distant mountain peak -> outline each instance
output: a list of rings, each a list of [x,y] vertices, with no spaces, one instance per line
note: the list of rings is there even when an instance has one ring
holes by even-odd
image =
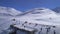
[[[14,16],[21,13],[23,12],[17,10],[13,8],[8,7],[4,7],[0,6],[0,13],[4,13],[13,15]]]
[[[56,13],[60,13],[60,7],[57,7],[52,10],[56,12]]]

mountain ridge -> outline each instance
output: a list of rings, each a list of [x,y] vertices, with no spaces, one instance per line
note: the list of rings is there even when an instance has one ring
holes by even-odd
[[[23,12],[17,10],[13,8],[8,7],[4,7],[0,6],[0,13],[4,13],[9,14],[14,16],[21,13]]]

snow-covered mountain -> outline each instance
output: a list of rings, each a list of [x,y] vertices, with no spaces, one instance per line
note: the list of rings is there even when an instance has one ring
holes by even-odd
[[[6,15],[15,16],[18,14],[21,14],[22,12],[17,10],[13,8],[8,7],[4,7],[0,6],[0,15],[4,15],[2,14]]]
[[[0,32],[4,29],[6,28],[12,24],[12,20],[11,22],[12,18],[14,18],[17,14],[21,14],[22,12],[17,10],[13,8],[8,7],[4,7],[0,6]]]
[[[22,13],[22,12],[17,10],[13,8],[0,6],[0,19],[5,19],[10,18]]]
[[[59,18],[60,16],[59,14],[59,16],[56,14],[57,13],[49,9],[45,8],[34,8],[36,9],[29,10],[22,14],[25,16],[20,17],[21,22],[22,21],[34,22],[38,23],[36,22],[40,23],[42,21],[43,22],[47,22],[42,24],[52,24],[50,25],[55,24],[55,25],[60,22]],[[19,20],[19,17],[18,18]],[[48,23],[49,22],[51,23]]]
[[[29,10],[22,14],[22,17],[21,15],[17,15],[16,20],[24,22],[27,21],[29,23],[34,23],[38,24],[47,25],[56,26],[55,31],[56,29],[56,34],[60,34],[59,30],[60,32],[60,15],[55,12],[54,11],[47,8],[37,8]],[[35,24],[31,25],[33,27],[34,25]],[[51,34],[51,33],[52,32],[48,33]],[[30,25],[26,25],[29,26],[30,26]],[[42,31],[44,32],[46,31]],[[20,17],[19,18],[19,16],[20,16]],[[53,30],[53,29],[52,28],[52,30]],[[44,33],[44,34],[45,34],[46,33]]]
[[[47,25],[52,25],[59,26],[60,24],[60,15],[53,11],[47,8],[35,8],[27,11],[23,13],[19,11],[12,8],[6,7],[0,7],[0,26],[1,24],[0,28],[0,32],[3,30],[7,29],[11,24],[16,23],[20,23],[22,21],[23,22],[27,21],[29,23],[34,23]],[[16,19],[16,21],[14,21],[11,19]],[[56,30],[59,31],[60,31],[59,29],[60,27]],[[12,16],[13,17],[8,17],[8,16]],[[3,17],[3,18],[2,19],[2,17]],[[5,17],[6,17],[6,18],[5,19]],[[6,27],[6,28],[5,29],[5,27]]]

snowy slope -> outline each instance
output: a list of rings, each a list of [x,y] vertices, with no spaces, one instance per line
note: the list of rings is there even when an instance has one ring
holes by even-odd
[[[13,22],[12,23],[12,18],[14,18],[17,14],[21,14],[22,12],[17,10],[13,8],[8,7],[4,7],[0,6],[0,32],[4,29],[5,29],[10,26]]]
[[[22,14],[22,17],[21,14],[19,18],[19,14],[16,18],[16,19],[22,21],[23,22],[27,21],[29,23],[34,23],[38,24],[47,25],[56,26],[55,31],[56,29],[56,34],[60,34],[60,15],[53,11],[49,9],[45,8],[34,8],[36,9],[29,10]],[[49,34],[53,34],[53,33],[52,29],[53,30],[52,28],[50,33],[49,31]],[[34,25],[35,24],[31,25],[32,28]],[[43,32],[45,34],[44,32],[46,32],[44,29]],[[30,25],[28,25],[26,26],[30,26]],[[37,26],[37,28],[38,28],[38,27]]]
[[[17,10],[13,8],[8,7],[4,7],[0,6],[0,25],[2,20],[2,22],[14,17],[15,16],[18,14],[21,14],[22,12]]]
[[[15,15],[22,13],[22,12],[17,10],[13,8],[8,7],[4,7],[0,6],[0,13],[9,14],[14,16]]]
[[[47,25],[51,24],[52,26],[52,24],[56,25],[57,24],[58,25],[60,21],[60,19],[59,21],[60,15],[57,15],[56,12],[53,11],[49,9],[45,8],[34,8],[36,9],[29,10],[23,15],[25,16],[21,16],[20,19],[22,21],[35,22],[33,23],[37,22],[36,23],[38,22],[39,24],[42,20],[43,23],[42,24],[49,24]],[[19,19],[19,18],[18,17],[18,19]],[[47,23],[45,23],[45,22],[46,22]],[[48,23],[49,22],[51,23]]]
[[[55,29],[58,31],[60,31],[60,29],[59,29],[60,27],[59,26],[60,24],[60,15],[53,11],[49,9],[45,8],[37,8],[29,10],[23,13],[16,10],[12,8],[7,7],[9,8],[5,7],[1,7],[0,10],[0,15],[1,13],[0,18],[0,26],[1,24],[0,28],[0,32],[3,30],[7,29],[11,24],[15,23],[19,23],[20,21],[24,22],[27,21],[29,23],[34,23],[47,25],[53,25],[58,26],[59,28]],[[15,17],[16,21],[11,20],[14,19]],[[7,16],[8,13],[8,18]],[[2,8],[3,8],[3,9],[2,10]],[[2,16],[2,14],[3,14],[3,15]],[[6,16],[5,17],[5,15],[6,15]],[[11,16],[12,16],[12,17],[11,18]],[[13,18],[13,16],[14,16],[14,17]],[[32,26],[32,25],[31,24],[31,26]],[[5,29],[5,27],[6,27],[6,28]]]

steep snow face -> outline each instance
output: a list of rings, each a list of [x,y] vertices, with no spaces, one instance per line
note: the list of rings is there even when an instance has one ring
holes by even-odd
[[[4,7],[0,6],[0,14],[3,14],[8,15],[6,14],[11,15],[13,15],[14,16],[18,14],[21,14],[22,12],[17,10],[13,8],[8,7]]]
[[[20,17],[20,19],[18,18],[20,21],[24,21],[33,22],[31,23],[35,22],[34,23],[42,24],[53,25],[51,24],[58,25],[59,25],[60,20],[59,19],[60,15],[58,15],[53,11],[49,9],[45,8],[36,8],[31,10],[30,10],[25,13],[25,15]]]

